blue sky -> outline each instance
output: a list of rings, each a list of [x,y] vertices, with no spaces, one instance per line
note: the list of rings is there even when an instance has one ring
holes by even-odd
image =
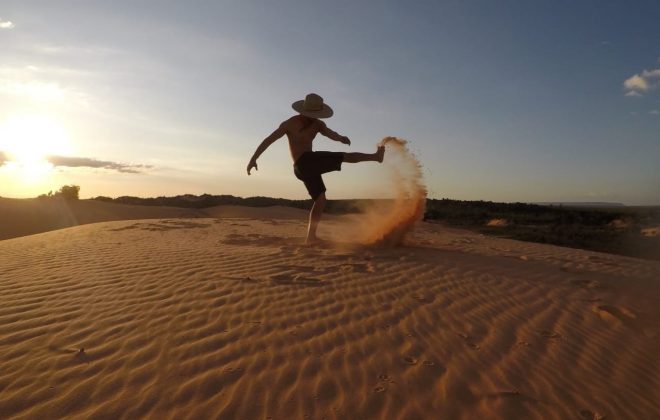
[[[259,161],[260,172],[247,178],[244,167],[259,142],[293,112],[289,104],[310,92],[320,93],[336,112],[327,125],[353,140],[350,148],[320,137],[315,142],[315,150],[372,151],[377,140],[390,135],[406,138],[421,160],[430,197],[503,201],[613,201],[631,204],[660,204],[660,2],[591,1],[311,2],[38,1],[1,1],[0,6],[0,128],[0,151],[10,151],[16,142],[34,143],[31,149],[77,159],[55,160],[51,170],[21,171],[6,159],[0,170],[0,196],[32,196],[71,182],[82,186],[82,196],[143,196],[206,193],[307,198],[303,185],[293,177],[285,139],[273,145]],[[388,196],[388,185],[381,166],[345,164],[342,172],[326,175],[329,198]]]

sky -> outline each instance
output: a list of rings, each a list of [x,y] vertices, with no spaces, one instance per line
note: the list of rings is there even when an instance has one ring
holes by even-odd
[[[33,197],[68,184],[81,185],[81,197],[134,195],[143,197],[203,193],[307,199],[305,187],[294,177],[286,139],[274,143],[258,160],[259,171],[247,177],[246,166],[258,144],[294,112],[290,104],[313,91],[336,111],[327,126],[352,140],[350,148],[319,135],[314,142],[315,150],[374,152],[377,141],[386,136],[404,137],[421,162],[430,198],[512,202],[604,201],[638,205],[660,205],[660,4],[657,0],[615,1],[342,1],[80,1],[0,0],[0,197]],[[330,199],[388,197],[391,187],[384,165],[344,164],[342,171],[324,176]]]

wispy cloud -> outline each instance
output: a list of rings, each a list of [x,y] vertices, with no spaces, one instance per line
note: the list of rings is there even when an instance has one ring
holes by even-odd
[[[660,115],[660,110],[656,109],[649,111],[650,114],[655,115]]]
[[[154,168],[150,165],[130,164],[100,160],[91,158],[79,157],[53,156],[48,156],[46,160],[56,167],[79,167],[98,168],[118,171],[124,173],[141,173],[149,169]]]
[[[86,108],[90,106],[90,95],[76,88],[70,81],[75,77],[85,76],[84,72],[62,67],[40,67],[32,65],[17,67],[0,66],[0,96],[4,95],[23,98],[39,102],[52,102],[76,104]]]
[[[2,20],[4,19],[0,18],[0,29],[10,29],[15,27],[13,26],[15,26],[13,22],[6,20]]]
[[[25,82],[21,81],[8,81],[0,79],[0,94],[9,94],[19,96],[26,96],[33,99],[44,100],[61,100],[65,95],[65,91],[58,84],[39,81],[29,81]]]
[[[654,69],[652,70],[644,70],[640,73],[632,76],[625,80],[623,83],[624,90],[626,91],[625,96],[639,96],[649,91],[660,87],[660,69]]]
[[[92,158],[63,156],[52,155],[48,156],[44,159],[55,167],[89,168],[94,168],[111,170],[123,173],[130,173],[134,174],[143,173],[149,169],[153,169],[153,165],[135,164],[130,164],[96,159]],[[0,150],[0,167],[6,163],[12,161],[11,157],[6,153]]]

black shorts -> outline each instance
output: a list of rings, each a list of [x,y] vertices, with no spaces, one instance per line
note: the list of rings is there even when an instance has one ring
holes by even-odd
[[[313,200],[326,191],[326,189],[321,174],[333,171],[340,171],[344,156],[344,152],[335,152],[321,151],[313,152],[309,151],[302,154],[294,164],[294,175],[303,182],[308,192]]]

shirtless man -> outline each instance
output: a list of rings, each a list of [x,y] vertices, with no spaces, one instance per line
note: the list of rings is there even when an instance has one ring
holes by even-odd
[[[310,244],[318,240],[316,232],[326,201],[325,193],[326,189],[321,174],[333,171],[339,171],[343,162],[352,163],[367,161],[383,162],[384,147],[378,147],[377,152],[372,154],[319,151],[312,151],[312,143],[315,137],[319,133],[333,140],[347,145],[351,143],[348,137],[340,135],[326,126],[319,118],[327,118],[333,115],[332,109],[327,105],[323,103],[323,99],[317,94],[311,93],[306,96],[305,100],[294,102],[291,107],[300,113],[281,123],[277,129],[262,141],[254,153],[247,166],[247,172],[249,176],[252,168],[258,169],[256,160],[270,145],[286,134],[289,142],[289,148],[294,164],[294,175],[303,182],[314,203],[310,213],[306,243]]]

